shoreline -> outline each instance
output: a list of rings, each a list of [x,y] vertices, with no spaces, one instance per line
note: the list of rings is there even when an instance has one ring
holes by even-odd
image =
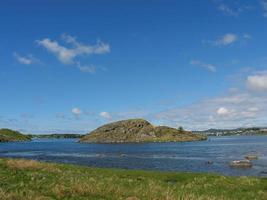
[[[211,175],[220,176],[231,178],[238,178],[243,177],[261,179],[266,179],[267,181],[267,173],[262,171],[261,175],[248,175],[228,174],[224,174],[219,172],[211,171],[212,172],[204,171],[193,171],[187,170],[189,171],[183,170],[171,170],[153,169],[133,168],[113,167],[99,166],[95,166],[86,164],[76,163],[65,162],[48,160],[44,160],[32,158],[22,157],[17,157],[1,156],[0,154],[0,161],[1,159],[8,160],[26,160],[38,162],[47,164],[62,165],[70,165],[74,167],[79,167],[92,169],[107,170],[118,170],[125,171],[136,171],[152,173],[162,173],[187,174],[207,175]],[[246,168],[235,168],[230,166],[230,162],[228,168],[239,170],[246,170]]]
[[[170,172],[139,170],[112,169],[102,168],[95,168],[69,164],[61,164],[22,159],[0,158],[0,178],[1,182],[0,189],[0,199],[57,199],[123,199],[127,200],[150,199],[168,199],[172,200],[179,199],[188,199],[192,200],[197,199],[266,199],[267,193],[266,189],[267,185],[267,179],[256,177],[232,177],[215,174],[183,172]]]

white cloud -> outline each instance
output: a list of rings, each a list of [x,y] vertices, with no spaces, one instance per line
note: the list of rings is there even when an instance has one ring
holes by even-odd
[[[32,55],[24,56],[19,55],[18,53],[14,52],[13,55],[16,60],[21,64],[25,65],[29,65],[33,64],[36,60]]]
[[[112,118],[111,114],[108,112],[100,112],[100,114],[99,115],[104,118],[108,120],[111,120]]]
[[[38,44],[43,46],[44,47],[50,52],[56,55],[56,56],[61,62],[65,64],[69,64],[73,62],[73,59],[77,56],[77,52],[75,50],[66,48],[66,47],[59,45],[59,43],[48,38],[45,38],[45,39],[37,41]]]
[[[226,34],[218,39],[219,40],[214,41],[214,44],[217,46],[226,46],[231,44],[237,41],[238,40],[238,36],[236,34],[230,33],[228,33]]]
[[[227,2],[224,0],[212,0],[216,5],[219,10],[224,14],[228,16],[238,17],[242,12],[253,10],[255,8],[252,6],[247,4],[240,0],[241,1],[233,1]]]
[[[239,35],[232,33],[227,33],[222,36],[219,37],[215,40],[203,40],[202,42],[213,46],[224,47],[229,46],[233,44],[238,42],[241,43],[245,43],[253,37],[249,34],[247,33],[243,33],[245,34],[239,36]]]
[[[73,108],[71,111],[74,115],[78,116],[82,114],[83,112],[81,109],[76,107],[77,108]]]
[[[261,73],[253,75],[247,77],[247,86],[250,90],[257,91],[267,91],[267,73],[263,72],[265,73]]]
[[[264,13],[263,14],[264,17],[267,17],[267,0],[262,0],[261,3]]]
[[[109,53],[110,51],[110,45],[99,40],[97,42],[95,45],[86,45],[81,43],[77,41],[75,37],[66,34],[62,34],[62,39],[66,44],[65,46],[58,43],[60,42],[53,40],[49,38],[45,38],[41,40],[37,40],[37,44],[44,47],[46,50],[55,55],[60,62],[64,64],[76,64],[75,59],[80,56],[83,55],[102,54]]]
[[[208,64],[198,60],[191,60],[190,64],[192,65],[196,65],[206,69],[212,72],[216,72],[216,66],[212,64]]]
[[[231,111],[224,107],[220,107],[217,111],[217,114],[220,116],[228,116],[232,114],[234,112],[232,111]]]

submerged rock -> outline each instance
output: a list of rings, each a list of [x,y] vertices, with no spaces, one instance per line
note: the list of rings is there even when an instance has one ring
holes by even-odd
[[[209,160],[211,161],[207,161],[206,164],[208,165],[212,165],[213,163],[213,161]]]
[[[267,177],[267,171],[261,171],[257,174],[262,177]]]
[[[176,142],[191,141],[206,140],[208,137],[198,134],[194,134],[190,132],[169,127],[165,126],[159,126],[155,127],[147,121],[142,119],[132,119],[128,120],[125,120],[107,124],[98,128],[80,139],[80,142],[91,143],[129,143],[136,142],[134,143],[143,142]]]
[[[250,160],[257,160],[258,158],[258,156],[254,155],[247,155],[246,154],[245,159]]]
[[[233,161],[230,163],[230,167],[239,168],[251,168],[252,166],[252,164],[250,160],[235,160],[237,161]]]

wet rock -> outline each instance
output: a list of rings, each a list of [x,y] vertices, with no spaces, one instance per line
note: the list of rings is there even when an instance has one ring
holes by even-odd
[[[206,164],[211,165],[213,164],[213,161],[207,161]]]
[[[252,166],[252,164],[250,160],[234,160],[236,161],[232,161],[230,164],[230,167],[237,168],[251,168]]]
[[[247,155],[246,154],[245,159],[250,160],[257,160],[258,158],[258,156],[254,155]]]

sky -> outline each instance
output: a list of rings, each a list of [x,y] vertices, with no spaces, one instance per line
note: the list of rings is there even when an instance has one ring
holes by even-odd
[[[131,118],[143,118],[156,125],[181,126],[189,130],[203,130],[211,128],[230,128],[260,126],[267,126],[267,0],[153,0],[149,1],[133,0],[23,0],[1,0],[0,8],[0,127],[13,129],[28,133],[86,133],[106,123]]]

